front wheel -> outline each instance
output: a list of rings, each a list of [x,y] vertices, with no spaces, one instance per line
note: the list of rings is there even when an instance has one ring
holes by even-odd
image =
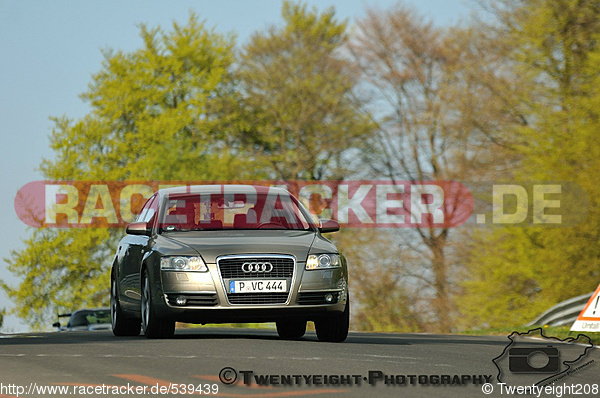
[[[152,285],[147,270],[144,270],[142,276],[142,297],[141,304],[142,324],[142,328],[146,337],[149,338],[168,338],[174,336],[175,326],[175,321],[166,318],[162,318],[157,315],[152,300]]]
[[[141,322],[140,319],[126,319],[120,305],[118,294],[117,283],[116,277],[114,275],[111,279],[110,311],[111,313],[111,323],[113,334],[116,336],[135,336],[139,335]]]
[[[276,321],[277,332],[279,336],[283,339],[291,340],[295,340],[299,339],[305,335],[307,322],[304,320],[301,321],[297,320],[288,320],[286,321]]]
[[[325,342],[343,342],[347,338],[349,327],[349,313],[350,301],[348,296],[344,313],[327,318],[318,320],[315,321],[315,328],[318,339]]]

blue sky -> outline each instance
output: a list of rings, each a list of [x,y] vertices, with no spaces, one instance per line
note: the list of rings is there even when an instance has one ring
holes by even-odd
[[[47,147],[52,125],[48,116],[82,117],[89,109],[77,96],[86,89],[92,73],[99,70],[102,58],[100,49],[107,48],[133,50],[141,45],[137,25],[141,23],[168,28],[173,20],[185,22],[191,9],[220,33],[236,32],[239,44],[245,42],[254,31],[280,23],[281,0],[245,0],[111,1],[24,1],[0,0],[0,132],[3,144],[0,149],[1,174],[0,211],[4,224],[0,238],[0,258],[7,258],[12,250],[23,248],[22,240],[29,235],[27,228],[17,217],[13,205],[14,197],[19,188],[28,182],[42,179],[36,169],[43,158],[52,158],[52,151]],[[468,18],[473,0],[404,0],[439,25],[448,25]],[[339,18],[348,18],[350,23],[362,17],[366,8],[373,7],[384,9],[392,7],[397,2],[390,0],[309,0],[304,2],[322,9],[334,5]],[[6,318],[3,331],[23,331],[26,327],[13,316]],[[4,261],[0,261],[0,278],[14,285],[18,282],[6,269]],[[0,308],[10,308],[13,304],[0,292]]]

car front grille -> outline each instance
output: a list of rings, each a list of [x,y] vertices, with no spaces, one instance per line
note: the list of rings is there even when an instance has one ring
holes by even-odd
[[[239,293],[237,294],[228,294],[228,299],[231,304],[246,304],[250,305],[257,304],[282,304],[286,302],[288,297],[288,293]]]
[[[264,279],[279,278],[292,278],[294,270],[294,259],[291,257],[278,257],[259,256],[255,257],[237,257],[218,259],[218,264],[221,275],[223,279],[256,278]],[[271,263],[273,267],[272,272],[244,272],[241,267],[245,263],[264,263],[266,262]]]
[[[339,298],[339,292],[324,291],[322,292],[299,292],[297,301],[299,305],[309,305],[330,304],[334,304],[338,302]],[[334,300],[328,302],[324,299],[327,294],[332,294]]]
[[[218,301],[216,293],[168,293],[166,295],[168,303],[173,306],[182,307],[207,306],[213,306],[217,305]],[[179,297],[183,297],[186,299],[186,303],[182,305],[176,303],[176,299]]]
[[[227,298],[230,304],[237,305],[261,305],[285,304],[293,287],[292,285],[295,268],[295,258],[290,255],[268,255],[234,255],[217,258],[217,264],[224,286],[227,287],[230,280],[274,279],[285,279],[288,287],[288,292],[240,293],[227,293]],[[269,263],[273,266],[271,272],[244,272],[242,266],[246,263]]]

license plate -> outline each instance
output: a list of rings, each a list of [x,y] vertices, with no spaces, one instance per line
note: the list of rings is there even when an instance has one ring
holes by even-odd
[[[237,281],[231,280],[229,283],[229,293],[258,293],[265,292],[263,293],[276,292],[287,292],[287,285],[286,280],[257,280]]]

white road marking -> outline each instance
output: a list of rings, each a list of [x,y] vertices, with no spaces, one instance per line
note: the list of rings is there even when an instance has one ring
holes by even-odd
[[[79,358],[83,357],[88,358],[113,358],[117,359],[122,358],[162,358],[185,359],[207,358],[218,359],[229,359],[232,357],[225,355],[204,355],[200,356],[192,355],[126,355],[104,354],[97,355],[69,354],[27,354],[21,353],[9,354],[0,354],[0,357],[24,357],[28,356],[45,357],[70,358]],[[290,359],[300,361],[334,361],[338,358],[304,357],[270,357],[267,359],[278,360],[288,360]],[[399,364],[415,364],[416,362],[386,360],[382,360],[354,358],[345,359],[351,361],[380,363],[381,362]],[[244,359],[253,360],[258,359],[258,357],[252,356],[238,356],[237,359]],[[401,357],[388,357],[391,359],[405,359]],[[449,365],[441,365],[444,366],[451,366]]]
[[[412,357],[395,356],[389,355],[385,355],[365,354],[354,354],[357,355],[369,357],[378,358],[403,359],[412,360],[417,360],[420,358]]]

